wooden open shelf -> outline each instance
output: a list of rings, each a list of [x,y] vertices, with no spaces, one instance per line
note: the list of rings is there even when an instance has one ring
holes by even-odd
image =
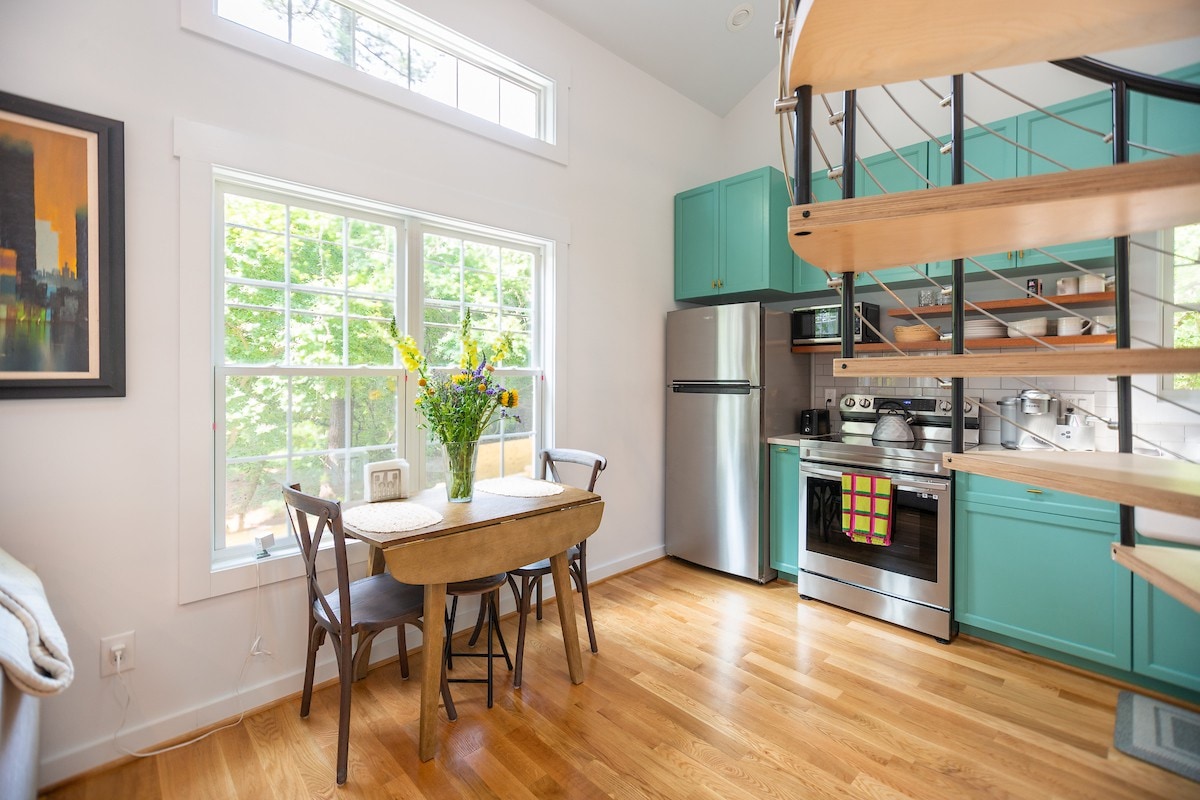
[[[1115,292],[1100,292],[1096,293],[1034,297],[974,302],[974,305],[983,310],[995,311],[1039,309],[1054,310],[1045,301],[1050,300],[1064,307],[1075,306],[1107,306],[1115,304]],[[947,316],[952,313],[952,306],[948,304],[913,308],[922,317],[932,317]],[[888,309],[888,316],[900,318],[916,318],[904,307]],[[965,314],[979,313],[969,305],[965,310]]]
[[[1079,170],[793,206],[788,209],[789,240],[795,253],[812,265],[835,272],[864,272],[903,264],[935,262],[1016,249],[1025,249],[1164,229],[1200,221],[1200,155],[1185,156]]]
[[[1087,55],[1200,35],[1200,6],[1193,0],[1140,0],[1134,2],[1075,0],[1006,0],[962,0],[940,8],[921,0],[801,0],[788,53],[789,90],[810,84],[816,94]]]
[[[947,453],[943,455],[943,463],[949,469],[1045,487],[1133,506],[1140,506],[1200,518],[1200,465],[1183,461],[1135,454],[1102,452],[1067,452],[1047,451],[1022,451]]]
[[[1200,613],[1200,550],[1192,550],[1149,545],[1129,547],[1114,543],[1112,547],[1113,559],[1161,590]]]
[[[1038,337],[1044,341],[1057,346],[1105,346],[1111,348],[1115,343],[1115,334],[1103,335],[1051,336]],[[965,344],[967,350],[986,349],[1029,348],[1037,344],[1026,338],[989,338],[985,339],[968,339]],[[943,352],[951,350],[951,341],[896,342],[897,347],[906,352]],[[838,344],[794,346],[792,352],[798,354],[840,353],[842,347]],[[862,343],[855,346],[855,353],[890,353],[895,351],[888,343]],[[874,363],[882,359],[870,359]]]
[[[920,356],[904,356],[834,359],[834,376],[859,377],[1002,377],[1006,376],[1091,375],[1109,376],[1153,374],[1200,373],[1200,348],[1139,348],[1096,351],[1035,351],[1015,353],[982,353]],[[1101,338],[1088,336],[1062,338]]]

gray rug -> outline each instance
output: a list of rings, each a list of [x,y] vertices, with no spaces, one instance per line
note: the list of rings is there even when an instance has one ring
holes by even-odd
[[[1200,715],[1133,692],[1121,691],[1118,698],[1114,736],[1114,745],[1118,750],[1200,783]]]

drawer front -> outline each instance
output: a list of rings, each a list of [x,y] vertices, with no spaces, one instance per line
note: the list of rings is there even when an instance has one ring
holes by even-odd
[[[956,479],[956,497],[961,501],[986,504],[1029,511],[1033,511],[1101,522],[1119,523],[1118,505],[1112,502],[1045,488],[984,476],[958,472]]]

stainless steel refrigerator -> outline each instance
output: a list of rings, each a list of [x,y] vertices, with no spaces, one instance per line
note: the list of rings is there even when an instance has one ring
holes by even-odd
[[[764,583],[776,576],[770,565],[768,437],[797,432],[799,411],[811,404],[810,358],[791,353],[790,313],[768,311],[756,302],[679,310],[667,314],[666,349],[667,373],[665,490],[665,534],[667,555]]]

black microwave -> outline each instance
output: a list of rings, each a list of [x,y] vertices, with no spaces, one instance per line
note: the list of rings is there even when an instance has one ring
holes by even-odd
[[[835,344],[842,342],[841,304],[792,309],[792,345]],[[879,328],[879,306],[871,303],[857,302],[855,306],[858,312],[854,316],[853,339],[856,343],[881,341],[877,332]],[[862,325],[862,319],[866,319],[870,325]]]

